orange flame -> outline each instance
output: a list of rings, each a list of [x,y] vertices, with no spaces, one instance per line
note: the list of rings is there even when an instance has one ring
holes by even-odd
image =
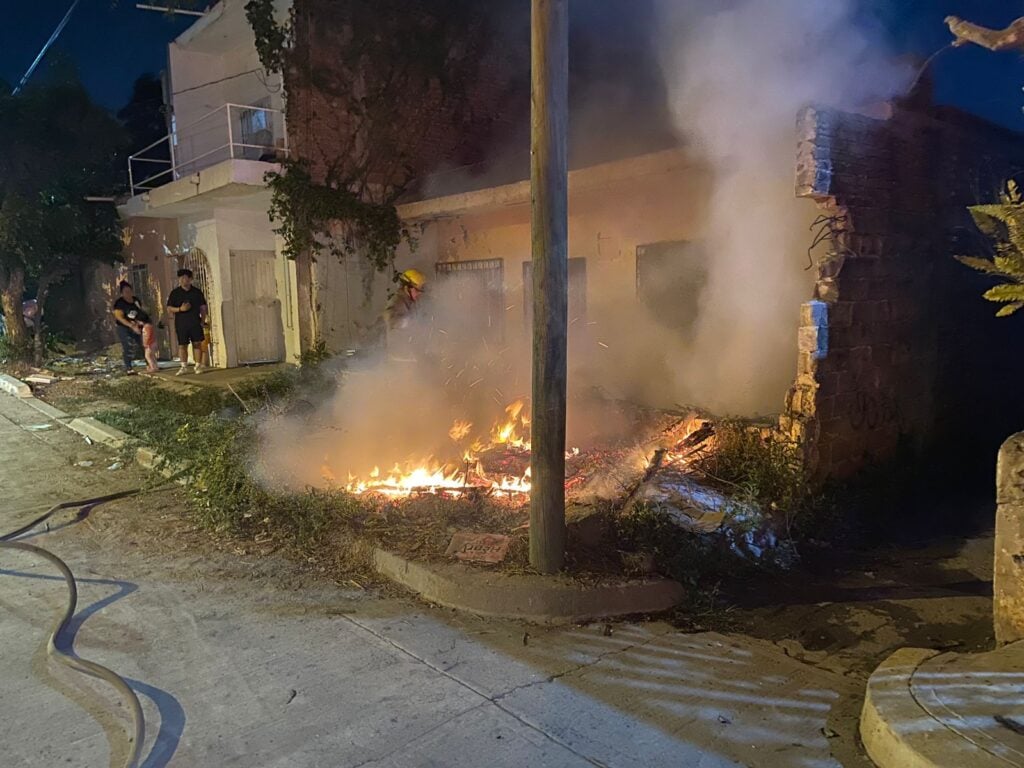
[[[508,474],[488,475],[478,455],[495,448],[508,448],[529,449],[529,419],[525,401],[521,399],[508,404],[503,418],[494,423],[487,438],[474,438],[468,449],[463,450],[461,466],[441,463],[433,459],[396,465],[385,474],[377,466],[364,477],[349,475],[346,483],[340,484],[326,459],[320,471],[326,483],[355,494],[377,494],[391,498],[402,498],[417,494],[442,494],[456,497],[471,491],[480,491],[512,497],[529,494],[531,486],[529,467],[522,477]],[[453,442],[464,444],[472,435],[473,423],[467,420],[457,419],[449,430],[448,435]]]

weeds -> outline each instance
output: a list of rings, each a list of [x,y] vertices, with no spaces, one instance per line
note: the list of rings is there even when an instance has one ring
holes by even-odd
[[[108,411],[98,417],[158,451],[168,466],[188,470],[187,492],[191,510],[201,525],[220,532],[247,533],[270,530],[284,531],[299,541],[307,541],[324,528],[345,506],[339,495],[310,490],[303,493],[274,493],[253,480],[249,471],[258,444],[253,418],[237,416],[235,395],[212,388],[201,388],[186,396],[141,379],[131,379],[103,385],[104,394],[133,406],[129,409]],[[234,392],[255,411],[292,393],[303,379],[296,373],[285,371],[237,388]]]
[[[695,468],[713,483],[721,486],[741,504],[753,505],[785,523],[787,532],[814,508],[815,500],[811,484],[797,446],[773,433],[766,433],[755,426],[740,420],[726,420],[716,425],[714,448],[696,459]]]

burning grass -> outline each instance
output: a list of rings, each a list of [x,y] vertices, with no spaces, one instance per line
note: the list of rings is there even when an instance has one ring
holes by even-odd
[[[193,517],[206,528],[248,538],[263,546],[317,550],[321,556],[334,544],[351,554],[353,541],[368,542],[423,561],[441,560],[454,532],[503,534],[511,540],[508,556],[499,567],[512,572],[528,570],[529,408],[522,400],[510,403],[496,422],[479,427],[467,420],[455,420],[447,434],[451,449],[463,461],[404,463],[387,472],[372,469],[362,476],[351,476],[324,460],[322,487],[283,492],[253,478],[259,440],[256,421],[260,414],[294,409],[303,399],[289,396],[301,380],[274,381],[239,392],[244,410],[234,395],[205,389],[188,397],[136,378],[107,386],[106,394],[132,406],[107,413],[103,418],[158,450],[174,466],[190,467],[191,482],[185,487]],[[692,493],[696,483],[708,483],[747,502],[786,504],[797,495],[795,475],[783,475],[791,456],[777,446],[753,440],[747,427],[731,421],[717,427],[697,413],[673,413],[608,402],[607,407],[633,437],[600,443],[567,453],[566,495],[571,508],[567,560],[569,573],[585,579],[663,573],[695,586],[708,572],[717,574],[731,544],[706,537],[708,519],[718,526],[726,511],[702,503],[705,495]],[[642,495],[641,488],[661,485],[684,488],[683,506],[674,498],[675,515]],[[696,526],[689,530],[680,526],[679,507]]]

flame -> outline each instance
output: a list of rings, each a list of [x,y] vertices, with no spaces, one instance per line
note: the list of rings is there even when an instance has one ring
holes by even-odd
[[[531,486],[529,467],[521,477],[510,474],[488,474],[479,458],[482,453],[498,448],[529,450],[529,421],[525,400],[519,399],[506,406],[504,416],[493,425],[487,438],[474,438],[469,448],[462,451],[462,465],[444,464],[432,459],[396,465],[385,474],[377,466],[365,476],[348,476],[348,481],[341,485],[326,459],[320,471],[326,483],[355,494],[377,494],[391,498],[402,498],[417,494],[442,494],[456,497],[471,491],[513,496],[529,494]],[[468,420],[456,419],[447,433],[452,442],[463,443],[471,437],[474,424]]]
[[[364,475],[348,474],[346,482],[340,484],[326,457],[320,471],[326,484],[354,494],[375,494],[389,498],[406,498],[413,495],[431,494],[458,497],[471,492],[479,492],[511,498],[528,496],[531,490],[531,471],[528,465],[522,476],[508,473],[488,473],[481,458],[490,452],[507,454],[530,450],[529,432],[530,420],[526,400],[518,399],[506,406],[502,417],[495,421],[486,437],[473,436],[473,422],[460,419],[454,421],[448,433],[453,442],[470,446],[461,448],[461,463],[444,463],[433,458],[396,464],[385,474],[376,466]],[[582,455],[579,448],[573,447],[566,450],[566,459],[571,460]]]
[[[441,465],[429,461],[419,465],[396,466],[385,476],[371,473],[366,479],[351,477],[342,489],[353,494],[376,494],[391,498],[403,498],[418,494],[459,496],[471,491],[482,491],[510,497],[529,494],[531,486],[529,467],[521,478],[510,475],[489,476],[478,461],[472,467],[468,462],[465,468]],[[332,485],[338,485],[334,475],[326,465],[322,468],[325,481]]]
[[[449,436],[453,442],[460,442],[468,436],[472,428],[473,424],[470,421],[456,420],[449,431]]]
[[[515,401],[506,407],[505,411],[507,419],[497,422],[492,429],[490,439],[491,446],[508,446],[523,449],[530,449],[528,434],[530,421],[529,416],[522,413],[526,402],[521,399]],[[527,437],[521,436],[520,430],[522,430]]]

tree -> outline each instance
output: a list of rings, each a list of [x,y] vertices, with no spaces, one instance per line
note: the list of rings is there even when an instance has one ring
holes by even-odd
[[[41,365],[45,339],[43,325],[46,299],[51,288],[63,280],[86,259],[115,260],[121,251],[116,212],[109,203],[90,202],[87,198],[111,196],[121,184],[123,129],[109,113],[94,104],[76,76],[64,74],[13,96],[7,88],[0,92],[0,294],[10,348],[27,357],[30,345],[21,310],[26,285],[35,285],[38,313],[34,336],[34,359]]]
[[[117,114],[129,136],[132,148],[136,151],[149,146],[168,135],[169,131],[164,110],[164,102],[163,85],[161,79],[151,73],[145,73],[135,80],[130,101]],[[166,144],[153,149],[147,156],[156,159],[170,159]]]

